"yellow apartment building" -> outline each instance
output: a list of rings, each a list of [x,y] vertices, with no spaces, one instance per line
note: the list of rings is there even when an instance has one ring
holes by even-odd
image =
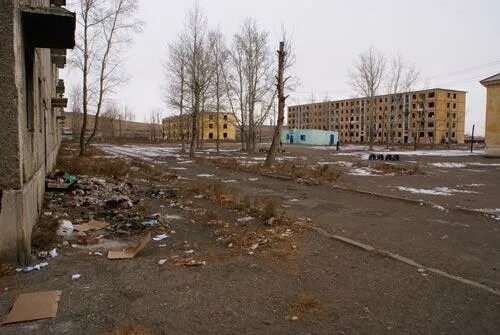
[[[218,131],[220,141],[236,141],[236,120],[233,114],[227,113],[219,113],[219,117],[217,121],[217,112],[204,112],[202,118],[200,115],[199,125],[200,137],[208,141],[217,139],[217,133]],[[192,118],[191,114],[186,114],[181,117],[177,116],[168,117],[162,120],[164,136],[165,139],[173,141],[181,140],[181,128],[185,139],[191,139]]]
[[[392,143],[396,144],[415,143],[427,144],[450,143],[464,143],[466,92],[436,88],[392,95],[375,96],[371,102],[369,98],[357,98],[298,105],[288,107],[288,124],[289,128],[334,130],[338,132],[342,142],[357,143],[369,143],[369,127],[372,123],[374,143]],[[373,114],[373,122],[371,122],[371,114]]]
[[[481,84],[487,88],[486,127],[485,135],[486,149],[486,155],[490,157],[500,157],[500,73],[494,75],[481,81]]]

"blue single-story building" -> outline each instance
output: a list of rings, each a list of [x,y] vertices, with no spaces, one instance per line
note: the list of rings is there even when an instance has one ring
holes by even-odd
[[[338,132],[334,131],[327,130],[309,129],[283,129],[281,136],[281,142],[285,144],[297,144],[316,145],[320,145],[331,146],[336,145],[339,140]]]

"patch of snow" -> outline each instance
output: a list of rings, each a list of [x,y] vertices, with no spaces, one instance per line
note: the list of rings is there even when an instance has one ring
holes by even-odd
[[[378,174],[378,171],[374,169],[366,167],[362,167],[364,168],[355,168],[351,170],[348,174],[350,175],[357,176],[380,176],[380,174]]]
[[[473,191],[454,189],[446,187],[436,187],[429,189],[421,189],[408,187],[398,186],[397,188],[401,191],[409,192],[415,194],[437,195],[444,196],[450,196],[456,193],[465,193],[469,194],[474,193],[479,193]]]
[[[198,174],[197,177],[208,178],[214,177],[214,175],[212,174]]]
[[[472,163],[468,163],[468,165],[475,166],[494,167],[500,167],[500,163],[486,163],[474,162],[470,162]]]
[[[430,165],[441,168],[462,168],[466,167],[466,164],[462,163],[431,163]]]
[[[181,167],[173,167],[169,169],[173,170],[187,170],[187,168]]]
[[[194,162],[190,160],[186,160],[188,161],[180,161],[176,163],[178,164],[190,164]]]
[[[259,180],[259,178],[250,178],[247,180],[254,182]]]
[[[241,223],[244,222],[248,222],[254,220],[255,218],[250,216],[246,216],[248,217],[238,218],[237,221]]]
[[[237,180],[224,180],[221,182],[226,183],[237,183]]]

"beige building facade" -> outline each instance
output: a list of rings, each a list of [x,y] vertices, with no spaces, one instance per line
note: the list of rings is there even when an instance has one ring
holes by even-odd
[[[490,157],[500,157],[500,73],[480,81],[481,84],[486,87],[487,91],[486,121],[485,133],[486,151],[486,155]]]
[[[375,143],[387,143],[400,144],[413,143],[428,144],[451,143],[464,143],[466,92],[436,88],[393,95],[383,95],[375,97],[371,100],[367,98],[358,98],[307,104],[288,107],[288,124],[289,128],[334,130],[339,133],[341,141],[351,143],[368,143],[370,138],[370,123],[372,127],[373,138]],[[373,122],[370,120],[373,113]]]
[[[61,116],[67,101],[64,97],[64,82],[59,79],[59,69],[64,67],[66,60],[66,49],[74,47],[75,15],[61,7],[65,1],[57,0],[0,0],[0,111],[1,115],[0,130],[0,259],[10,261],[17,261],[22,264],[29,263],[31,254],[31,232],[39,217],[42,207],[45,188],[45,177],[54,167],[61,139]]]
[[[217,137],[222,141],[236,141],[236,120],[233,114],[229,113],[220,113],[217,121],[217,113],[213,112],[205,112],[202,117],[199,118],[199,131],[200,137],[208,141],[217,139]],[[166,140],[175,141],[181,140],[181,132],[185,139],[191,139],[192,119],[191,114],[187,114],[180,117],[178,116],[168,117],[162,120],[163,126],[164,137]]]

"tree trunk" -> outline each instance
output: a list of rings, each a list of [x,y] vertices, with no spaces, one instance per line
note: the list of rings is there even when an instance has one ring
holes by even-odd
[[[266,167],[270,167],[274,163],[278,149],[281,143],[281,132],[284,121],[284,110],[286,99],[284,95],[284,63],[285,59],[284,42],[280,42],[278,54],[278,81],[277,85],[278,95],[278,116],[277,125],[275,129],[272,144],[268,153],[265,164]]]

